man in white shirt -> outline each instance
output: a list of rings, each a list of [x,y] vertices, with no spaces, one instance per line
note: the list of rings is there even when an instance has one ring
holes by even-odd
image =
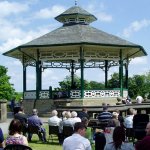
[[[92,150],[90,143],[90,141],[84,137],[86,132],[86,128],[84,124],[81,122],[77,122],[76,124],[75,122],[74,129],[74,134],[71,136],[65,139],[63,143],[63,150]]]
[[[48,124],[51,126],[60,126],[60,122],[62,121],[58,116],[57,117],[58,113],[56,110],[53,110],[52,113],[52,118],[51,116],[48,120]]]
[[[52,113],[52,118],[51,116],[48,120],[48,125],[51,126],[58,126],[59,128],[59,132],[57,136],[58,136],[59,143],[62,144],[63,140],[62,130],[61,123],[62,119],[61,119],[57,116],[58,114],[59,113],[55,110],[53,110]]]

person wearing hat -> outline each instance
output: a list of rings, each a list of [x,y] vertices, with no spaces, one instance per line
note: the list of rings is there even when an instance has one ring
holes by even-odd
[[[33,126],[37,126],[39,129],[39,130],[42,134],[42,141],[45,142],[46,142],[46,132],[45,128],[42,127],[43,124],[41,120],[38,116],[38,114],[37,116],[38,112],[37,109],[33,109],[32,112],[32,117],[31,115],[28,119],[28,126],[31,126],[29,125]],[[32,135],[33,134],[28,134],[28,140],[31,141]]]
[[[76,122],[74,126],[74,134],[71,135],[73,136],[70,136],[64,140],[63,145],[63,150],[92,150],[90,143],[90,141],[84,137],[86,132],[86,127],[84,123],[80,122]]]

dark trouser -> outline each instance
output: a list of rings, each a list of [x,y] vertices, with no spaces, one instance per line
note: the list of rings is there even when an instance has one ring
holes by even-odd
[[[41,141],[46,142],[46,132],[45,128],[40,128],[39,134],[38,135],[40,140],[43,140]],[[28,133],[28,141],[31,141],[32,135],[32,133]]]
[[[106,143],[106,139],[104,134],[99,132],[97,133],[95,133],[95,150],[104,150],[105,145]]]

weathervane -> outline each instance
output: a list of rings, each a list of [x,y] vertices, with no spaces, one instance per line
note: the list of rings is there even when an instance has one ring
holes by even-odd
[[[75,6],[77,6],[77,0],[75,0]]]

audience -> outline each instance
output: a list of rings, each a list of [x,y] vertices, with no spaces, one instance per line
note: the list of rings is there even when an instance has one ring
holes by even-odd
[[[120,126],[120,123],[118,119],[118,113],[117,112],[113,112],[112,115],[112,119],[111,119],[108,121],[108,125],[106,126],[111,127],[115,127]]]
[[[10,124],[9,129],[9,135],[6,139],[6,145],[11,144],[18,144],[27,145],[28,147],[28,142],[26,137],[21,134],[22,129],[22,125],[20,121],[17,119],[13,119]]]
[[[88,138],[91,143],[93,142],[93,135],[92,128],[90,127],[88,127],[89,120],[85,117],[83,117],[81,121],[85,126],[86,128],[85,138],[86,136],[87,140]]]
[[[120,113],[119,109],[115,109],[117,110],[113,111],[118,113],[118,119],[120,123],[120,126],[124,126],[123,123],[124,125],[124,120],[123,116],[120,115]]]
[[[66,120],[67,118],[66,117],[67,111],[63,111],[62,114],[62,120]]]
[[[3,149],[5,146],[4,137],[1,127],[0,130],[0,150],[4,150]]]
[[[115,128],[113,134],[113,142],[107,143],[104,149],[105,150],[134,150],[133,143],[131,143],[125,142],[125,129],[122,127],[119,126]]]
[[[23,135],[26,135],[27,130],[28,126],[27,118],[28,118],[26,114],[25,115],[23,107],[19,107],[19,109],[18,114],[17,112],[14,116],[15,119],[21,120],[20,121],[22,125],[22,129]]]
[[[99,123],[100,122],[107,122],[108,124],[108,121],[112,118],[112,114],[109,112],[108,111],[108,107],[106,106],[103,107],[103,112],[101,112],[98,116]]]
[[[78,117],[82,120],[83,117],[87,117],[85,118],[89,119],[89,116],[86,108],[83,108],[81,112],[78,112]]]
[[[59,113],[55,110],[53,110],[52,113],[52,118],[51,116],[48,120],[48,124],[51,126],[60,126],[60,122],[63,120],[61,119],[57,116],[58,114]]]
[[[77,118],[77,112],[73,111],[71,113],[72,120],[74,123],[75,124],[77,122],[81,122],[81,120],[78,116]]]
[[[146,135],[141,141],[137,142],[137,144],[135,146],[136,150],[149,150],[150,148],[150,122],[149,122],[146,127],[145,132],[146,130]]]
[[[59,133],[57,134],[58,138],[60,144],[62,144],[63,139],[62,130],[61,124],[62,120],[63,119],[61,119],[57,116],[58,114],[57,110],[53,110],[52,113],[52,118],[51,116],[48,120],[48,125],[51,126],[58,126],[59,128]]]
[[[136,111],[132,108],[129,108],[127,111],[127,115],[125,119],[124,120],[124,126],[127,128],[133,128],[133,119],[135,112]]]
[[[139,104],[143,102],[143,97],[141,96],[137,96],[136,98],[136,102]]]
[[[70,111],[67,111],[66,116],[67,119],[62,121],[61,126],[62,124],[62,129],[63,127],[64,126],[70,126],[74,127],[74,121],[72,120]]]
[[[65,139],[63,143],[63,150],[92,150],[90,143],[90,141],[84,137],[86,132],[86,126],[81,122],[77,122],[76,124],[75,122],[74,129],[74,134],[71,136]]]
[[[42,127],[43,123],[42,122],[38,116],[38,114],[37,116],[38,112],[37,109],[33,109],[32,113],[33,115],[28,118],[28,125],[31,126],[29,125],[33,126],[37,126],[38,127],[40,132],[42,133],[42,137],[41,138],[43,139],[40,139],[44,142],[46,142],[46,132],[45,128]],[[32,135],[30,132],[28,135],[28,140],[31,141]]]

